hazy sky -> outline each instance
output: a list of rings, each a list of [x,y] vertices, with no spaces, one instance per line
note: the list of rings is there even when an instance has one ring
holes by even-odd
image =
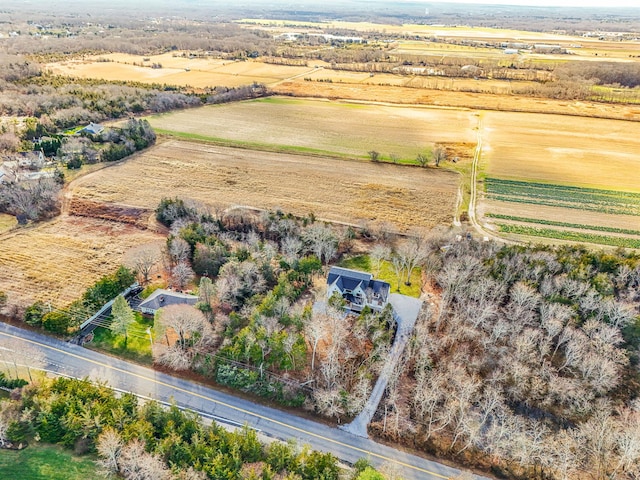
[[[602,8],[617,7],[631,7],[639,8],[635,0],[439,0],[445,3],[465,3],[488,4],[515,5],[539,6],[590,7],[598,7]]]

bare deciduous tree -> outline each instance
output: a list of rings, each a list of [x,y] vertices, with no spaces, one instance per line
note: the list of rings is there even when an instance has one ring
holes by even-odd
[[[190,265],[185,261],[179,261],[172,270],[171,279],[173,283],[177,289],[182,290],[194,279],[195,275]]]
[[[171,476],[170,472],[164,463],[158,455],[146,452],[143,441],[136,439],[122,447],[119,459],[120,463],[120,474],[127,480],[169,480]]]
[[[60,185],[55,182],[54,179],[44,177],[34,180],[23,180],[4,184],[0,184],[0,208],[14,215],[25,218],[29,220],[37,220],[48,215],[55,213],[58,209],[58,200],[60,189]]]
[[[146,284],[150,281],[150,276],[160,257],[158,249],[147,245],[134,249],[128,253],[128,259],[127,263],[137,275],[142,284]]]
[[[156,342],[153,349],[154,358],[159,362],[177,369],[184,369],[189,367],[194,356],[210,343],[212,333],[211,326],[202,313],[195,308],[187,305],[173,305],[160,309],[156,314],[155,322],[156,336]]]
[[[446,151],[442,146],[438,145],[433,149],[432,154],[435,165],[435,166],[439,166],[439,165],[442,161],[446,160],[447,154],[446,156]]]
[[[98,437],[96,444],[96,447],[99,457],[98,463],[103,470],[108,475],[115,475],[120,469],[119,461],[124,443],[119,433],[113,428],[107,426]]]
[[[325,264],[329,262],[336,253],[338,240],[333,230],[328,226],[318,223],[314,223],[305,230],[303,234],[303,240],[307,243],[310,250],[319,260]]]
[[[374,270],[375,275],[379,275],[381,263],[384,260],[389,260],[391,257],[391,250],[388,246],[380,244],[376,244],[370,251],[370,258],[373,264],[372,266]]]

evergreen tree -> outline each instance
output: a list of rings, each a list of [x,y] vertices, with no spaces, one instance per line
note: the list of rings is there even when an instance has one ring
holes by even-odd
[[[119,295],[115,300],[112,307],[112,319],[111,328],[114,333],[124,335],[125,339],[125,347],[126,349],[128,337],[127,332],[129,328],[135,321],[135,316],[133,311],[127,302],[123,295]]]

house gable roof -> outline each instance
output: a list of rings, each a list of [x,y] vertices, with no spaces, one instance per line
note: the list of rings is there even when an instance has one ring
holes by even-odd
[[[197,296],[181,293],[163,289],[157,289],[147,299],[140,303],[139,308],[142,309],[147,309],[155,311],[163,307],[171,305],[187,304],[188,305],[195,305],[198,300]]]
[[[82,129],[80,130],[95,135],[100,133],[105,129],[102,125],[91,122],[91,123]]]
[[[335,266],[330,269],[326,284],[331,285],[339,279],[345,287],[345,288],[352,289],[362,282],[368,283],[373,279],[373,274]],[[356,285],[352,288],[345,285],[345,282],[351,285]]]
[[[382,301],[386,304],[389,296],[390,288],[390,283],[380,280],[374,280],[372,274],[339,267],[332,267],[327,278],[327,284],[330,286],[336,286],[343,295],[348,295],[359,287],[364,291],[373,294],[376,302]]]

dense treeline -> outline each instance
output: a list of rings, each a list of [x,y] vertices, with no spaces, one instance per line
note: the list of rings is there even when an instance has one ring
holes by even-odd
[[[561,78],[566,77],[574,79],[578,79],[582,78],[590,81],[598,85],[614,85],[631,88],[640,86],[640,64],[632,62],[627,63],[617,62],[581,62],[581,64],[569,63],[556,67],[556,74]]]
[[[407,441],[407,432],[412,432],[413,444],[434,453],[476,463],[511,478],[566,479],[636,478],[640,473],[640,401],[638,397],[640,330],[640,258],[632,253],[592,251],[579,247],[520,247],[465,241],[451,244],[445,252],[433,248],[430,259],[435,304],[421,315],[411,351],[405,355],[405,367],[391,384],[376,429],[384,435]],[[412,393],[408,396],[401,395],[409,385]]]
[[[67,448],[73,448],[77,454],[97,454],[98,463],[106,477],[116,476],[127,479],[239,479],[335,480],[342,478],[337,459],[332,455],[312,450],[308,447],[274,441],[266,446],[260,442],[255,431],[247,428],[231,432],[214,423],[206,427],[196,414],[182,411],[175,406],[166,408],[153,401],[141,403],[133,394],[125,393],[117,396],[110,388],[84,380],[59,378],[54,380],[41,380],[15,391],[11,399],[0,400],[0,446],[17,445],[35,441],[62,445]],[[350,478],[357,479],[360,472],[367,469],[367,462],[359,462],[358,467]]]
[[[300,300],[324,265],[348,251],[355,231],[318,222],[311,217],[300,219],[277,212],[254,213],[241,210],[212,213],[197,208],[179,199],[163,199],[157,210],[157,219],[172,228],[162,262],[174,287],[184,288],[196,274],[200,276],[198,309],[203,313],[199,317],[181,309],[167,310],[156,318],[155,361],[177,369],[193,369],[219,383],[267,397],[288,405],[306,406],[330,417],[339,419],[358,414],[368,397],[373,379],[390,347],[393,323],[390,310],[377,315],[367,310],[358,318],[345,317],[339,304],[321,310],[311,309],[309,299]],[[181,344],[170,342],[161,332],[181,330],[188,322],[192,331],[191,340]],[[300,383],[311,385],[301,389]]]
[[[26,26],[19,36],[3,40],[1,47],[8,55],[20,54],[31,55],[44,60],[62,53],[63,55],[108,52],[119,52],[140,55],[154,54],[176,50],[198,50],[205,51],[231,59],[244,58],[255,52],[261,55],[270,55],[276,52],[276,43],[270,33],[259,30],[245,29],[233,23],[204,23],[178,20],[157,25],[154,32],[141,28],[139,22],[126,18],[121,18],[110,28],[90,28],[82,20],[74,24],[66,23],[63,35],[51,34],[47,35],[47,31],[55,31],[55,25],[46,20],[42,22],[52,28],[37,32],[36,26]],[[104,12],[100,12],[101,18]]]

